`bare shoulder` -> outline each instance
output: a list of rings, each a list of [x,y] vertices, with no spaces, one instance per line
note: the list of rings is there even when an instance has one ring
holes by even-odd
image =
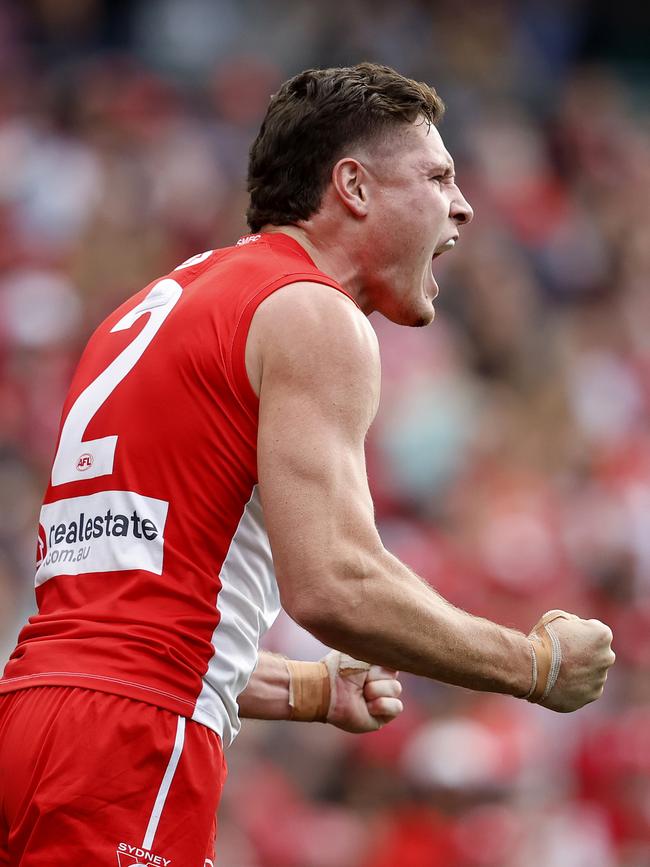
[[[258,307],[251,324],[246,347],[246,365],[253,388],[259,396],[263,377],[265,380],[290,377],[296,385],[303,379],[314,381],[327,374],[340,376],[348,387],[358,386],[375,391],[379,380],[379,353],[376,335],[366,317],[349,297],[327,285],[308,282],[288,284],[270,296]]]

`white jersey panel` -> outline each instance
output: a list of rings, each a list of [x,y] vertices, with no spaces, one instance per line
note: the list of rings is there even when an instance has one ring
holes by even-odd
[[[198,697],[192,719],[218,731],[225,747],[230,744],[240,729],[237,698],[246,686],[256,665],[260,638],[275,620],[280,610],[279,592],[274,572],[270,545],[265,527],[258,487],[255,485],[233,538],[220,573],[222,588],[218,595],[217,606],[220,613],[220,621],[212,636],[214,652],[203,680],[203,688]]]

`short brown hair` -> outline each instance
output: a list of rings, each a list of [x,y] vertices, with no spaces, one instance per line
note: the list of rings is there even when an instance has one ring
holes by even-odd
[[[288,80],[272,98],[259,133],[250,150],[248,185],[250,200],[247,217],[251,231],[256,232],[265,224],[279,225],[295,223],[308,218],[318,210],[333,167],[349,145],[368,141],[401,124],[413,123],[421,115],[429,124],[437,124],[444,112],[444,104],[433,88],[405,77],[389,67],[368,63],[362,63],[352,67],[307,70]]]

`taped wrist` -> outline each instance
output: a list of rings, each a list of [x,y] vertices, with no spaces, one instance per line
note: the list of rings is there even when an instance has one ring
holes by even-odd
[[[289,719],[293,720],[310,722],[314,721],[325,722],[329,709],[331,697],[330,679],[327,667],[323,662],[309,662],[290,660],[285,660],[289,674]]]
[[[531,689],[524,698],[532,703],[539,703],[546,699],[555,685],[560,671],[562,660],[562,652],[559,640],[554,630],[549,626],[555,619],[570,619],[566,613],[559,611],[550,611],[544,615],[528,636],[531,649],[532,675],[531,682]]]

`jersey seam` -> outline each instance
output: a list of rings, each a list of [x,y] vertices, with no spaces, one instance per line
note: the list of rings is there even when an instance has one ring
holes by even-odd
[[[259,296],[271,289],[269,295],[285,286],[304,281],[317,283],[329,286],[351,300],[358,307],[357,302],[332,278],[320,272],[314,272],[289,272],[266,283],[256,291],[254,295],[250,297],[244,306],[236,322],[229,350],[231,371],[234,385],[239,397],[247,407],[254,410],[258,406],[259,399],[253,390],[247,376],[245,362],[245,340],[242,348],[244,355],[239,360],[243,382],[239,384],[236,366],[235,348],[243,321],[252,304],[258,300]],[[277,254],[273,249],[272,251],[277,258]]]
[[[10,684],[43,678],[58,677],[71,677],[105,681],[131,687],[163,696],[186,705],[190,708],[194,707],[193,703],[174,694],[143,684],[113,677],[82,672],[60,671],[62,672],[45,672],[0,679],[0,688],[5,684]]]

